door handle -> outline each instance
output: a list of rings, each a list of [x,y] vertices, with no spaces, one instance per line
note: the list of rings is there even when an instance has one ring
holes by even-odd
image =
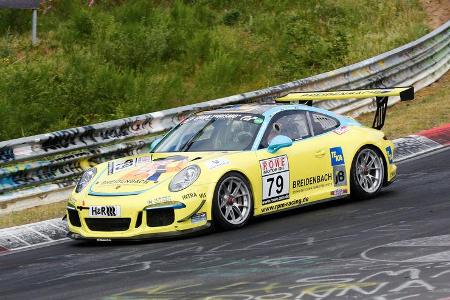
[[[315,151],[315,156],[318,158],[320,158],[324,156],[326,152],[324,150],[320,150],[316,152]]]

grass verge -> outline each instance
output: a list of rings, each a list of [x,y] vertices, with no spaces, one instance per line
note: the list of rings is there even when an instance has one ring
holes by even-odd
[[[4,228],[26,224],[47,220],[60,217],[63,217],[64,213],[65,213],[66,201],[59,202],[35,207],[19,211],[14,212],[0,216],[0,228]]]

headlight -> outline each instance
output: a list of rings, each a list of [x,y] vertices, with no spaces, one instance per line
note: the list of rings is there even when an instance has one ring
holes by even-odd
[[[172,179],[169,185],[169,191],[173,192],[177,192],[186,188],[195,182],[199,176],[201,172],[200,168],[196,165],[192,165],[185,168],[175,175]]]
[[[95,168],[91,168],[84,172],[76,186],[75,191],[76,193],[80,193],[88,184],[96,174],[97,173],[97,169]]]

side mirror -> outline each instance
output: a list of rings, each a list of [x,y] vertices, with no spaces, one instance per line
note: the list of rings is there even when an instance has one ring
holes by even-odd
[[[280,149],[285,147],[289,147],[291,146],[293,142],[292,139],[286,136],[282,135],[278,135],[274,137],[269,143],[267,150],[270,153],[274,153]]]
[[[159,137],[152,141],[149,147],[149,149],[151,152],[162,139],[162,137]]]

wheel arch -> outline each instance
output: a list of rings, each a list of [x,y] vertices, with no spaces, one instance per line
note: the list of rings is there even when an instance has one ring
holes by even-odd
[[[386,158],[382,150],[376,145],[372,143],[365,143],[367,144],[362,144],[354,153],[353,155],[351,167],[353,164],[353,160],[356,159],[356,154],[360,152],[362,149],[367,147],[372,149],[382,158],[383,162],[383,166],[384,176],[382,185],[384,185],[387,183],[388,175],[387,177],[388,167],[387,163]]]
[[[221,175],[217,181],[214,190],[214,194],[215,192],[215,190],[219,182],[226,176],[231,173],[237,173],[244,177],[247,182],[249,187],[253,202],[255,202],[255,196],[253,187],[252,182],[250,179],[243,171],[235,169],[229,169]]]
[[[227,171],[222,174],[216,182],[214,186],[212,198],[211,197],[210,214],[213,220],[214,216],[213,209],[213,203],[216,192],[220,182],[226,177],[232,173],[236,173],[240,175],[246,180],[249,191],[251,195],[251,201],[253,202],[252,209],[250,212],[250,219],[253,218],[255,210],[255,196],[254,189],[252,183],[252,182],[249,177],[243,171],[236,169],[228,169]]]

